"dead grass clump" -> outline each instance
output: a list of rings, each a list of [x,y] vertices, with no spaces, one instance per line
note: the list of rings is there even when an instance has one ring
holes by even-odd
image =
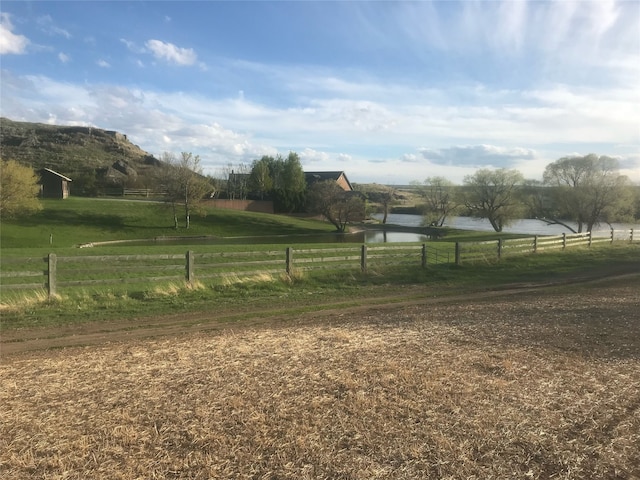
[[[267,273],[260,273],[249,275],[244,276],[238,275],[234,273],[225,274],[222,278],[222,285],[225,286],[239,285],[246,286],[262,284],[266,284],[274,282],[273,274]]]
[[[184,285],[172,282],[170,283],[154,286],[150,291],[150,296],[158,296],[171,297],[176,296],[181,293],[184,289]]]
[[[288,274],[281,275],[281,280],[287,284],[292,285],[305,279],[306,275],[304,270],[297,268],[292,268]]]
[[[19,293],[8,298],[5,297],[0,304],[0,312],[4,311],[9,312],[22,311],[34,305],[50,303],[55,303],[64,301],[66,298],[61,295],[57,294],[50,296],[47,291],[44,289],[31,290],[28,292]]]
[[[350,322],[229,331],[214,335],[195,335],[65,350],[12,358],[0,365],[0,475],[9,478],[127,479],[132,478],[287,478],[291,479],[540,478],[577,479],[640,478],[640,323],[636,312],[640,297],[636,289],[523,297],[457,305],[412,306],[393,311],[371,312]]]

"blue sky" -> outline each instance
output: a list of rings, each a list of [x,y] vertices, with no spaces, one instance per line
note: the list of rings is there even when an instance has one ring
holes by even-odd
[[[604,0],[576,2],[478,1],[457,2],[275,1],[248,2],[4,1],[0,5],[0,115],[15,120],[70,125],[89,125],[126,133],[131,141],[152,154],[187,151],[200,155],[205,172],[221,177],[224,170],[269,155],[299,152],[305,170],[344,170],[353,183],[404,184],[440,175],[458,184],[479,168],[515,168],[531,179],[540,179],[546,165],[566,155],[603,154],[619,158],[623,173],[640,185],[640,2]]]

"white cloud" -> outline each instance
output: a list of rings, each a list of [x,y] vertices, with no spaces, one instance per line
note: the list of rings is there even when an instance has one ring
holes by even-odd
[[[184,66],[194,65],[197,60],[197,56],[193,49],[181,48],[173,44],[164,42],[159,40],[152,39],[147,41],[145,45],[151,52],[155,58],[167,61],[169,63]]]
[[[309,165],[326,164],[331,160],[331,156],[327,152],[323,152],[319,151],[309,148],[304,148],[299,154],[301,162],[306,168]]]
[[[65,52],[60,52],[58,55],[58,59],[63,63],[67,63],[71,60],[70,56],[64,53]]]
[[[9,54],[22,54],[26,53],[26,49],[30,42],[25,36],[13,33],[13,26],[11,22],[9,14],[5,13],[0,13],[0,55]]]
[[[110,68],[111,66],[108,62],[102,59],[101,59],[96,62],[98,66],[102,67],[103,68]]]

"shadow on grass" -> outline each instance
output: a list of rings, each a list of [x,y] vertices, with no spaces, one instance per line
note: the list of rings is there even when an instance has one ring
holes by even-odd
[[[122,217],[116,215],[105,213],[80,213],[68,210],[48,210],[25,218],[20,221],[23,226],[54,226],[93,227],[107,229],[113,231],[119,231],[126,227]]]
[[[50,210],[19,219],[22,226],[58,227],[62,226],[71,227],[99,228],[106,231],[115,232],[119,232],[132,228],[138,230],[167,230],[168,226],[154,226],[131,223],[130,219],[126,219],[119,215],[106,213],[81,213],[68,210]]]
[[[312,224],[301,225],[294,222],[288,223],[284,221],[282,216],[276,215],[272,217],[264,216],[260,217],[254,216],[239,216],[237,212],[230,213],[219,211],[214,214],[193,216],[192,220],[207,229],[215,230],[217,234],[222,236],[231,235],[235,236],[250,235],[258,235],[262,236],[273,235],[292,235],[322,233],[335,233],[332,229],[328,229],[326,224],[319,223],[317,227]]]

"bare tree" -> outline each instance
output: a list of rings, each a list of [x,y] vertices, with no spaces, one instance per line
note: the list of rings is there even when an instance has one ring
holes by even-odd
[[[184,209],[185,229],[190,228],[191,212],[197,208],[207,193],[211,190],[211,186],[202,173],[202,169],[200,165],[200,157],[189,152],[182,152],[179,157],[166,151],[161,157],[163,165],[160,175],[160,180],[166,192],[165,199],[172,206],[175,228],[178,229],[178,221],[177,208],[181,205]]]
[[[363,194],[370,203],[375,205],[376,213],[381,209],[383,215],[382,224],[386,224],[391,206],[398,203],[398,194],[396,189],[390,186],[374,184],[367,185],[356,185],[355,189]]]
[[[230,164],[225,168],[225,173],[227,180],[227,190],[228,198],[232,200],[237,199],[245,200],[247,197],[249,189],[250,171],[250,167],[245,164],[241,163],[236,166]]]
[[[364,201],[358,192],[345,191],[334,180],[327,180],[314,183],[309,189],[307,194],[308,208],[310,212],[321,214],[331,223],[335,226],[338,232],[344,232],[348,223],[353,220],[362,216],[364,212]]]
[[[493,170],[489,169],[480,169],[474,175],[466,176],[464,182],[466,188],[464,192],[465,205],[473,216],[488,219],[496,232],[501,232],[503,227],[519,216],[522,210],[522,204],[519,200],[516,189],[524,180],[522,175],[518,170],[502,169]]]
[[[459,208],[459,204],[456,198],[454,184],[443,177],[436,176],[434,177],[429,177],[421,184],[417,184],[418,189],[420,196],[424,199],[425,203],[420,206],[424,219],[424,223],[431,226],[442,227],[447,218],[455,214]]]

